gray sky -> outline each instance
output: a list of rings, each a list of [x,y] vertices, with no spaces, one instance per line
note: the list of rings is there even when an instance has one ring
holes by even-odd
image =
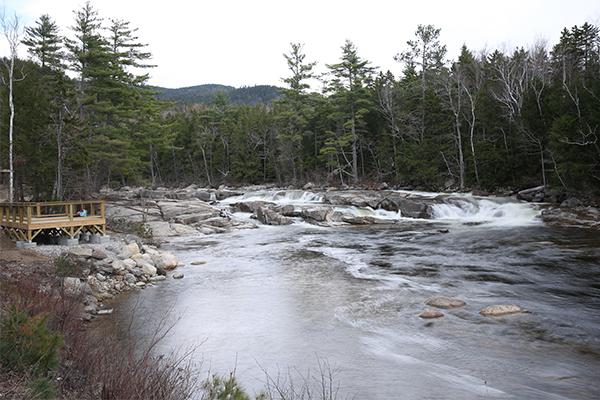
[[[550,48],[558,41],[562,29],[589,22],[598,25],[600,20],[600,2],[588,0],[505,0],[500,2],[463,0],[388,1],[322,0],[284,1],[266,0],[192,1],[174,0],[159,2],[132,0],[91,0],[91,4],[105,20],[120,19],[130,22],[130,27],[138,29],[139,42],[148,44],[147,50],[153,54],[150,84],[172,88],[214,83],[240,87],[266,84],[284,86],[282,79],[290,75],[283,54],[290,52],[290,43],[304,43],[305,60],[318,62],[316,72],[324,72],[327,64],[338,63],[346,39],[352,40],[358,50],[358,55],[383,71],[391,70],[397,77],[403,67],[393,60],[394,55],[407,49],[406,41],[414,39],[417,25],[433,25],[441,30],[440,42],[448,47],[448,59],[456,59],[463,42],[471,50],[526,47],[538,38],[547,39]],[[61,34],[70,37],[75,11],[80,9],[85,0],[0,0],[9,16],[16,12],[26,26],[32,26],[41,14],[48,14],[61,28]],[[25,56],[26,47],[22,46],[20,55]],[[3,43],[0,50],[5,54]]]

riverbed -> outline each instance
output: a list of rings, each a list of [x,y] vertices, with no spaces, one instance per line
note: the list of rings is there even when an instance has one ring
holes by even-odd
[[[592,229],[547,227],[538,218],[540,206],[509,198],[497,199],[454,196],[435,207],[434,219],[416,220],[377,210],[351,210],[390,219],[390,223],[367,226],[320,227],[300,221],[288,226],[265,226],[226,234],[178,238],[161,247],[174,253],[186,265],[175,270],[186,275],[182,280],[168,280],[122,299],[118,304],[120,318],[126,318],[133,307],[146,318],[144,328],[149,330],[166,312],[180,319],[157,350],[165,353],[182,346],[202,343],[194,356],[201,370],[223,373],[234,370],[240,382],[252,393],[264,387],[265,373],[272,377],[289,372],[305,376],[324,362],[334,367],[341,397],[348,396],[358,399],[600,399],[600,246],[600,233]],[[467,302],[467,307],[441,311],[445,317],[431,320],[418,317],[428,307],[423,302],[430,296],[453,297]],[[516,304],[525,312],[498,317],[482,317],[478,311],[493,304]],[[255,195],[301,206],[305,202],[319,202],[314,196],[259,194]],[[235,214],[234,218],[250,218],[248,214]]]

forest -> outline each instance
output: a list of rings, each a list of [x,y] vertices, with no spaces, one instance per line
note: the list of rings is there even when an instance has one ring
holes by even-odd
[[[315,74],[316,61],[306,60],[303,44],[292,43],[282,59],[290,71],[276,100],[256,102],[231,101],[227,90],[215,90],[209,101],[176,103],[159,98],[159,89],[148,85],[151,53],[141,44],[129,22],[103,18],[88,2],[75,12],[70,39],[62,36],[51,16],[43,15],[20,35],[7,19],[2,25],[10,51],[2,59],[0,102],[0,183],[11,186],[11,200],[50,200],[87,198],[105,187],[119,187],[123,185],[178,186],[193,184],[212,187],[249,184],[302,185],[307,182],[350,187],[375,187],[385,181],[390,187],[434,190],[515,189],[544,185],[598,196],[600,184],[600,28],[589,23],[562,29],[559,42],[552,45],[540,39],[528,48],[487,51],[462,48],[457,60],[446,60],[447,50],[440,40],[440,30],[431,25],[418,25],[413,36],[395,56],[401,75],[380,71],[361,55],[350,39],[341,45],[338,60],[326,60],[327,74]],[[17,45],[26,46],[28,57],[17,57]],[[323,88],[314,92],[309,82],[318,80]]]

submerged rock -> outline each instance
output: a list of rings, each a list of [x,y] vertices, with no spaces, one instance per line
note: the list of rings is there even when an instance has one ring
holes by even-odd
[[[419,317],[421,318],[428,319],[435,318],[439,318],[444,316],[445,315],[440,312],[435,310],[430,309],[426,309]]]
[[[519,306],[513,305],[493,305],[487,307],[480,311],[480,314],[487,316],[497,316],[510,314],[519,313],[523,311]]]
[[[429,297],[425,302],[426,305],[432,306],[445,309],[454,308],[464,307],[467,303],[463,301],[456,299],[445,297]]]

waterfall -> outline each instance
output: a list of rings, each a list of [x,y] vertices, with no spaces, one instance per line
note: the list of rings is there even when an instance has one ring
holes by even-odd
[[[468,195],[461,196],[455,195],[455,196],[444,198],[443,203],[433,205],[432,210],[433,218],[439,220],[445,220],[476,224],[483,223],[497,225],[519,226],[539,222],[540,211],[535,204],[520,202],[511,198],[478,198]]]

